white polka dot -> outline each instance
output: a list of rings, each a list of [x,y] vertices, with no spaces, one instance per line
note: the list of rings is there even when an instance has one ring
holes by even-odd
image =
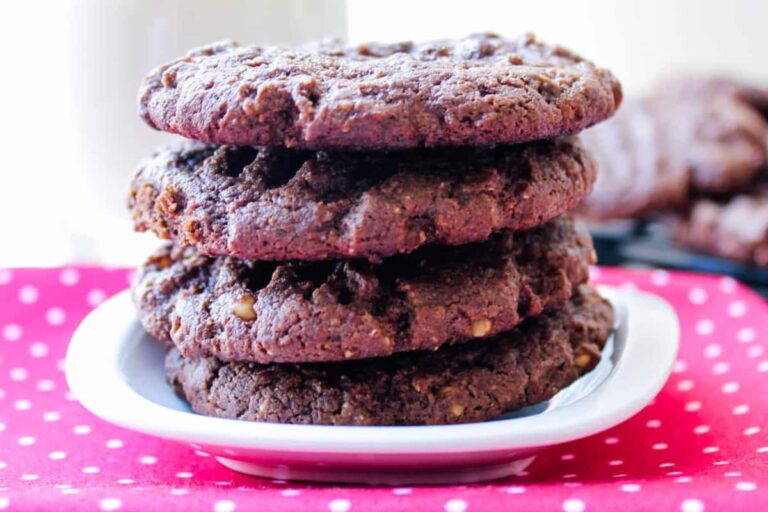
[[[31,285],[25,285],[19,289],[18,296],[20,302],[27,305],[33,304],[38,301],[39,296],[39,292],[37,288]]]
[[[188,494],[188,489],[179,488],[177,489],[172,489],[170,490],[170,494],[174,496],[182,496]]]
[[[3,510],[8,508],[10,504],[10,499],[7,497],[4,496],[0,497],[0,510]]]
[[[15,367],[10,370],[9,375],[10,379],[14,381],[25,381],[28,377],[28,372],[25,368],[21,367]]]
[[[695,330],[699,335],[706,336],[710,335],[714,332],[715,328],[713,321],[708,319],[704,319],[697,322],[695,326]]]
[[[139,460],[141,464],[149,465],[157,463],[157,458],[153,456],[141,456]]]
[[[106,298],[106,294],[103,290],[99,289],[93,289],[88,292],[86,300],[89,305],[93,307],[97,306],[104,302]]]
[[[729,477],[738,477],[742,476],[742,473],[738,471],[730,471],[724,473],[724,476]]]
[[[0,461],[0,469],[5,469],[7,467],[7,463],[3,462],[5,461]]]
[[[713,446],[707,446],[709,447],[705,447],[702,451],[704,453],[710,454],[711,453],[715,453],[719,451],[719,447]]]
[[[25,411],[29,410],[32,406],[32,404],[29,400],[23,399],[19,400],[16,400],[13,404],[13,406],[16,410],[21,411]]]
[[[87,425],[78,425],[73,428],[73,432],[78,435],[86,435],[90,433],[91,431],[91,427]]]
[[[650,280],[653,285],[658,286],[665,286],[669,284],[670,280],[670,276],[668,272],[664,270],[653,270],[650,275]]]
[[[689,290],[688,298],[691,303],[695,305],[702,305],[707,302],[708,298],[708,293],[702,288],[698,287],[694,287]]]
[[[686,371],[687,369],[687,364],[685,361],[681,360],[676,360],[673,365],[673,367],[672,371],[675,373],[682,373]]]
[[[30,446],[35,444],[36,440],[34,437],[30,436],[23,436],[18,439],[17,442],[20,446]]]
[[[646,426],[649,428],[659,428],[661,425],[661,421],[657,419],[653,419],[646,422]]]
[[[565,454],[560,457],[560,459],[566,461],[575,459],[575,456],[576,455],[568,453],[570,454]]]
[[[751,482],[738,482],[735,487],[737,490],[742,491],[754,491],[757,487],[755,483]]]
[[[677,385],[677,390],[682,392],[686,392],[691,390],[694,386],[694,382],[690,380],[681,380]]]
[[[667,462],[663,463],[660,463],[659,466],[660,468],[664,468],[673,467],[675,464],[671,462]]]
[[[20,478],[21,480],[26,481],[34,481],[39,479],[39,476],[35,474],[22,474]]]
[[[52,422],[59,421],[61,417],[59,413],[55,411],[48,411],[43,414],[43,420],[47,422]]]
[[[749,406],[745,404],[741,404],[736,406],[732,408],[732,414],[737,415],[741,415],[745,414],[749,412]]]
[[[655,450],[666,450],[668,447],[669,446],[665,443],[656,443],[652,445],[652,449]]]
[[[78,494],[80,492],[79,489],[72,489],[66,488],[68,489],[62,489],[61,493],[64,494],[70,495],[74,494]]]
[[[0,432],[5,431],[6,429],[6,425],[4,423],[0,422]]]
[[[334,499],[329,503],[328,508],[331,512],[346,512],[351,508],[351,504],[349,500],[345,499]]]
[[[720,362],[715,363],[712,368],[712,372],[717,375],[720,375],[726,373],[730,370],[730,364],[724,361],[720,361]]]
[[[764,360],[759,363],[757,367],[758,371],[763,373],[768,372],[768,360]]]
[[[748,435],[749,436],[754,435],[760,432],[760,427],[756,426],[751,426],[753,427],[749,427],[744,430],[744,435]]]
[[[66,315],[63,309],[56,307],[48,309],[45,315],[45,319],[47,323],[53,326],[58,326],[64,323],[66,319]]]
[[[35,358],[39,358],[47,356],[49,352],[49,348],[47,344],[43,342],[38,341],[30,344],[29,349],[29,355]]]
[[[738,285],[736,280],[728,276],[723,276],[719,281],[718,285],[720,290],[725,293],[730,294],[736,291]]]
[[[132,479],[125,478],[117,480],[117,483],[121,485],[130,485],[134,483],[134,480]]]
[[[685,499],[681,504],[681,512],[703,512],[705,509],[704,503],[697,499]]]
[[[585,505],[583,501],[579,499],[572,498],[570,499],[566,499],[562,504],[562,508],[564,512],[583,512],[585,509]]]
[[[60,451],[55,451],[50,453],[49,454],[49,458],[52,460],[60,460],[65,459],[67,455],[66,452]]]
[[[728,306],[728,312],[729,316],[736,318],[744,316],[747,312],[747,308],[746,304],[742,301],[732,301]]]
[[[709,432],[711,428],[707,425],[699,425],[694,428],[694,433],[697,434],[704,434]]]
[[[622,491],[627,492],[636,492],[640,490],[640,485],[636,484],[624,484],[620,487]]]
[[[679,483],[690,483],[692,480],[692,478],[688,476],[683,476],[676,478],[676,480],[675,481]]]
[[[0,270],[0,285],[5,285],[11,282],[13,277],[13,276],[12,272],[8,269],[3,268],[1,269]]]
[[[99,468],[95,466],[87,466],[89,467],[84,467],[82,470],[83,473],[90,474],[95,474],[100,472],[100,468]]]
[[[122,505],[122,501],[117,498],[108,498],[100,500],[100,509],[103,511],[112,511],[120,509]]]
[[[700,410],[702,406],[701,402],[699,401],[691,401],[686,403],[684,407],[685,411],[690,412],[695,412]]]
[[[617,444],[619,441],[619,439],[615,437],[609,437],[605,439],[604,438],[604,443],[608,445],[610,445]]]
[[[215,503],[213,508],[215,512],[231,512],[235,510],[236,506],[234,502],[230,500],[222,500]]]
[[[734,393],[738,391],[740,387],[738,383],[736,382],[727,382],[722,385],[721,389],[723,393],[729,394]]]
[[[9,341],[16,341],[20,339],[22,335],[22,330],[20,326],[16,324],[9,324],[4,327],[2,332],[4,338]]]
[[[49,392],[55,389],[55,383],[51,380],[46,379],[36,382],[36,389],[41,392]]]
[[[175,475],[179,478],[189,478],[193,477],[193,473],[189,472],[180,472]]]
[[[764,447],[760,447],[755,450],[759,453],[768,453],[768,446],[762,446]]]
[[[196,450],[195,452],[198,456],[203,457],[208,457],[211,455],[206,452],[200,450]]]
[[[467,504],[465,500],[459,499],[451,499],[445,503],[444,508],[445,512],[464,512],[467,508]]]
[[[747,356],[750,358],[756,358],[761,357],[764,353],[764,348],[760,345],[751,345],[747,350]]]
[[[107,441],[106,441],[105,445],[107,448],[114,449],[118,449],[123,447],[123,441],[122,441],[118,439],[111,439]]]
[[[578,475],[575,473],[569,473],[567,474],[563,474],[562,477],[564,479],[572,479],[577,477]]]
[[[80,274],[77,269],[70,268],[66,268],[61,271],[59,277],[61,284],[68,286],[74,286],[79,282],[80,278]]]
[[[521,486],[511,486],[506,489],[506,492],[510,494],[521,494],[525,493],[525,488]]]
[[[608,465],[613,466],[618,466],[624,464],[624,461],[622,460],[612,460],[608,462]]]
[[[750,327],[740,328],[737,332],[737,338],[739,342],[744,343],[749,343],[755,340],[756,336],[756,330]]]
[[[710,358],[716,358],[722,356],[722,346],[718,344],[708,344],[704,349],[704,353],[705,357]]]
[[[300,493],[300,491],[296,489],[285,489],[279,492],[282,496],[291,497],[298,496]],[[395,491],[400,491],[404,489],[394,489],[392,492],[395,494],[402,494],[404,493],[399,493]]]

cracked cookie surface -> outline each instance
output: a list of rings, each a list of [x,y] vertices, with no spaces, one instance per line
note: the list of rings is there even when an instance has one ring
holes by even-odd
[[[567,138],[519,145],[490,148],[443,148],[393,152],[334,153],[303,151],[280,148],[257,149],[249,146],[215,146],[191,141],[159,152],[140,167],[132,183],[129,204],[136,229],[151,230],[181,246],[193,246],[206,255],[265,260],[352,258],[376,259],[410,251],[427,244],[457,245],[483,240],[500,229],[522,230],[539,225],[575,206],[590,190],[596,174],[595,165],[576,139]]]
[[[594,261],[594,253],[588,232],[569,218],[558,218],[538,228],[520,232],[502,232],[481,243],[452,247],[432,246],[374,263],[364,260],[335,260],[311,262],[250,262],[229,258],[208,258],[189,248],[183,250],[169,244],[150,258],[139,273],[132,292],[144,328],[157,339],[173,341],[186,357],[214,356],[229,361],[284,362],[338,361],[383,356],[397,352],[429,349],[474,338],[487,338],[517,326],[523,319],[563,306],[577,286],[588,281],[588,265]]]
[[[481,342],[475,341],[443,348],[435,352],[412,352],[384,358],[348,363],[261,365],[250,363],[225,363],[213,358],[190,360],[183,358],[174,347],[166,356],[166,376],[178,395],[187,400],[195,411],[205,415],[256,421],[308,424],[363,425],[416,425],[476,422],[494,418],[506,413],[547,400],[596,365],[612,327],[612,306],[584,285],[564,307],[527,320],[515,329]]]
[[[143,82],[139,95],[140,115],[152,127],[210,143],[319,149],[381,149],[444,146],[485,146],[498,143],[509,144],[573,134],[610,116],[621,102],[621,86],[612,74],[564,48],[542,44],[529,34],[510,41],[488,34],[418,44],[408,43],[347,46],[332,40],[294,48],[241,46],[231,42],[220,42],[190,51],[186,56],[154,69]]]

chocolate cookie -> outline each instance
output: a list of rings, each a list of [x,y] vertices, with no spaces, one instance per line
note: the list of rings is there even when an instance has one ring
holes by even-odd
[[[133,182],[129,203],[137,230],[152,230],[182,246],[194,245],[202,254],[264,260],[354,258],[376,259],[434,243],[457,245],[486,239],[491,233],[505,228],[519,230],[539,225],[575,206],[590,190],[595,177],[595,166],[575,139],[558,140],[483,149],[461,148],[422,149],[391,153],[332,153],[303,151],[280,148],[258,149],[248,146],[213,146],[193,142],[159,152],[140,168]]]
[[[201,414],[242,420],[310,424],[363,425],[423,425],[483,421],[548,399],[595,366],[612,327],[613,312],[610,305],[593,291],[585,287],[565,307],[528,320],[514,330],[500,334],[485,342],[471,342],[444,348],[434,352],[417,352],[364,361],[307,365],[261,365],[250,363],[224,363],[214,358],[185,360],[175,348],[166,356],[166,376],[178,395],[189,401],[193,409]]]
[[[683,218],[678,218],[672,222],[674,239],[683,246],[714,255],[762,266],[768,267],[768,186],[763,185],[759,190],[750,194],[742,194],[721,202],[705,199],[701,199],[695,202],[687,216]]]
[[[621,102],[621,87],[613,75],[563,48],[546,46],[529,35],[509,41],[494,35],[475,35],[463,39],[425,43],[373,44],[349,47],[334,40],[296,48],[241,46],[231,42],[221,42],[190,51],[189,55],[154,69],[141,85],[139,102],[142,119],[155,128],[211,143],[315,149],[376,149],[516,143],[573,134],[610,116]]]
[[[362,260],[275,263],[204,257],[191,248],[184,250],[167,245],[148,261],[140,272],[134,288],[134,300],[142,323],[149,333],[161,340],[172,340],[186,357],[214,356],[224,360],[242,360],[262,363],[332,361],[384,356],[397,352],[430,349],[471,338],[486,338],[510,329],[528,317],[562,306],[576,286],[588,280],[588,264],[593,261],[594,253],[588,233],[568,218],[559,218],[541,227],[519,233],[503,232],[482,243],[452,247],[428,247],[406,255],[395,256],[377,264]]]
[[[653,212],[684,208],[696,194],[721,195],[738,190],[752,182],[766,163],[765,139],[768,134],[766,123],[754,109],[730,94],[714,94],[694,91],[687,96],[661,92],[639,101],[627,102],[614,118],[584,133],[581,140],[598,162],[599,171],[593,192],[580,207],[590,217],[597,219],[641,217]]]

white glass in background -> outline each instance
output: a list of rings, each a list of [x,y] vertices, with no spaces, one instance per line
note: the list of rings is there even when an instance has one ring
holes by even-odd
[[[157,146],[174,138],[152,130],[139,119],[136,101],[139,82],[151,68],[184,54],[191,47],[227,38],[244,43],[294,44],[327,36],[346,36],[345,0],[65,0],[4,3],[0,8],[0,36],[8,61],[0,88],[4,102],[2,183],[0,187],[0,265],[55,265],[73,261],[118,264],[137,264],[157,242],[150,236],[133,235],[125,207],[130,177],[137,164]]]

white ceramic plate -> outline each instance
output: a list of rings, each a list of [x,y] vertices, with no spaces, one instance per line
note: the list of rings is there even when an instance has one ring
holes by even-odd
[[[185,402],[176,397],[164,380],[164,348],[144,333],[137,320],[128,292],[118,294],[90,314],[75,332],[66,357],[66,376],[72,392],[87,409],[104,420],[134,430],[190,444],[215,456],[225,466],[242,472],[283,479],[399,484],[470,482],[506,476],[524,469],[541,449],[597,433],[632,417],[658,393],[669,375],[677,350],[680,330],[672,307],[655,295],[600,286],[600,291],[616,308],[616,329],[597,368],[546,402],[494,421],[448,426],[361,427],[269,424],[207,417],[193,413]]]

